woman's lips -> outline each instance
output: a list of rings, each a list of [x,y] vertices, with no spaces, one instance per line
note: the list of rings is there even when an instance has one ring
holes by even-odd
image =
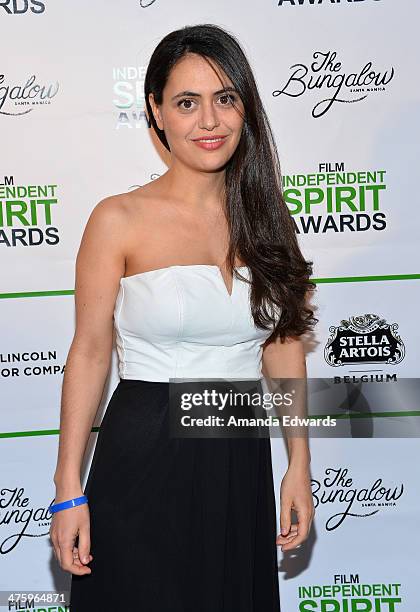
[[[198,146],[206,150],[214,150],[219,148],[223,145],[226,140],[227,136],[224,137],[220,139],[213,139],[197,140],[192,141]]]

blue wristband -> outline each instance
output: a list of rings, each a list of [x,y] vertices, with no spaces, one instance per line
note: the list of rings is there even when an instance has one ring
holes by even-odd
[[[88,499],[86,495],[82,495],[82,496],[51,505],[49,506],[49,510],[52,514],[61,510],[77,506],[88,502]]]

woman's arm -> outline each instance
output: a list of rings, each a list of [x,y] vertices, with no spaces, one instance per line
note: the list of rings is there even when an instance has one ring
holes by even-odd
[[[306,387],[305,383],[307,375],[305,354],[303,344],[299,338],[288,336],[282,344],[278,338],[263,346],[262,371],[271,392],[279,391],[278,386],[272,379],[299,379],[295,386],[292,380],[284,381],[285,387],[290,388],[295,388],[297,392],[292,410],[288,411],[291,416],[298,415],[304,417],[306,412]],[[292,430],[296,434],[289,437],[287,428],[284,428],[288,449],[289,463],[298,464],[305,468],[310,462],[310,452],[307,437],[303,435],[304,429],[302,428]],[[297,430],[301,435],[296,435]]]
[[[289,464],[286,472],[282,480],[280,492],[280,518],[281,532],[277,537],[277,544],[282,546],[283,551],[298,547],[307,538],[314,514],[314,507],[311,489],[310,468],[310,452],[306,430],[300,427],[289,429],[285,426],[283,430],[286,434]],[[306,362],[304,348],[301,340],[297,337],[287,337],[283,343],[278,339],[267,343],[263,346],[262,367],[262,373],[272,393],[279,391],[283,393],[295,388],[296,392],[292,409],[287,411],[292,416],[306,416]],[[295,525],[291,520],[291,510],[297,513],[298,521]],[[280,379],[281,388],[271,379]],[[292,379],[298,379],[295,384]]]
[[[83,495],[81,483],[81,466],[94,419],[98,409],[111,362],[113,335],[113,312],[121,278],[125,271],[124,237],[127,230],[124,195],[106,198],[97,204],[91,213],[85,228],[76,260],[75,299],[76,318],[75,333],[68,353],[63,380],[61,400],[59,447],[54,479],[56,490],[55,503]],[[79,557],[88,557],[90,548],[87,507],[83,505],[54,514],[50,532],[56,555],[62,568],[73,573],[87,573],[91,570],[74,561],[72,552],[76,535],[79,535]]]
[[[111,360],[113,336],[113,311],[121,277],[125,269],[125,259],[123,249],[123,224],[124,211],[117,195],[103,200],[93,209],[85,228],[76,260],[75,291],[75,310],[76,314],[75,331],[66,363],[62,387],[59,446],[57,464],[54,478],[59,494],[65,495],[80,486],[80,472],[83,457],[91,429],[102,395]]]

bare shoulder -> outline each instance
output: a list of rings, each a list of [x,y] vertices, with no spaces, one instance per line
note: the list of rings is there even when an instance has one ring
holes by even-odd
[[[93,286],[93,280],[100,279],[108,287],[115,291],[118,285],[119,280],[124,273],[126,252],[127,234],[130,217],[130,201],[126,194],[118,194],[105,197],[94,206],[90,213],[82,235],[79,249],[76,260],[76,285],[78,279],[88,280],[89,284]]]
[[[122,195],[121,205],[124,205],[126,214],[133,220],[140,217],[144,222],[151,221],[161,214],[164,214],[168,207],[168,197],[164,190],[161,186],[158,178],[132,191]]]
[[[124,225],[128,220],[130,205],[130,201],[129,194],[121,193],[122,194],[111,195],[102,199],[95,205],[90,214],[88,222],[93,222],[97,225],[103,226],[104,228],[108,225],[114,228],[115,231],[122,229]]]
[[[127,256],[140,244],[149,244],[152,235],[161,234],[174,218],[174,208],[164,189],[159,185],[159,178],[130,192],[114,196],[113,200],[110,204],[110,208],[114,209],[113,214],[120,215],[120,219],[123,226],[126,240]]]
[[[156,208],[151,205],[152,198],[144,193],[141,187],[133,191],[108,196],[100,200],[91,211],[85,229],[83,239],[88,235],[96,235],[98,240],[105,239],[110,249],[114,251],[121,251],[124,256],[128,254],[132,240],[139,237],[139,232],[150,230],[148,217],[153,218],[149,211],[154,209],[156,214]]]
[[[134,243],[138,245],[140,237],[147,236],[161,217],[160,211],[164,209],[164,198],[160,197],[159,190],[147,184],[131,191],[108,196],[102,199],[93,207],[88,218],[82,239],[82,243],[91,242],[95,249],[98,244],[105,241],[110,252],[119,252],[124,258],[128,256]]]

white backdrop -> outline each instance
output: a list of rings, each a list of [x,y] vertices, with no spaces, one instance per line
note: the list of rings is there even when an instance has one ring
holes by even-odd
[[[54,497],[53,474],[56,460],[62,375],[74,328],[74,263],[84,225],[94,205],[105,196],[125,192],[165,172],[165,157],[153,146],[144,116],[143,79],[151,52],[165,34],[186,24],[217,23],[238,37],[251,63],[278,144],[287,201],[296,224],[305,256],[314,260],[319,322],[315,340],[308,344],[308,376],[381,375],[376,384],[393,385],[398,378],[417,377],[420,341],[417,320],[419,289],[418,229],[420,218],[417,185],[420,134],[418,65],[420,8],[417,0],[318,0],[230,0],[194,0],[52,1],[11,0],[0,5],[0,109],[1,149],[0,190],[1,230],[1,393],[0,590],[67,590],[70,576],[58,568],[48,539],[50,516],[46,509]],[[418,607],[419,528],[418,439],[320,439],[311,440],[313,482],[316,516],[310,537],[302,548],[278,555],[282,611],[366,612],[414,612]],[[323,354],[332,330],[359,316],[365,338],[372,342],[376,320],[395,329],[405,354],[397,364],[358,354],[354,361],[336,366],[327,362]],[[272,439],[276,495],[287,464],[283,441]],[[118,380],[115,356],[96,426]],[[368,494],[380,478],[381,495]],[[419,410],[409,416],[392,418],[419,420]],[[91,453],[97,436],[94,429],[88,446]],[[367,319],[373,319],[374,329],[363,327]]]

